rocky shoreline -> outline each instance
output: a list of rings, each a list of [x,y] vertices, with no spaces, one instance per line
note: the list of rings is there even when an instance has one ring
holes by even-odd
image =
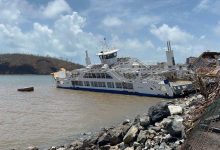
[[[120,124],[114,127],[104,128],[100,131],[96,133],[90,135],[86,135],[86,138],[80,139],[80,138],[75,140],[71,143],[66,145],[58,146],[52,146],[47,150],[94,150],[98,149],[103,150],[142,150],[140,149],[149,150],[167,150],[180,149],[184,143],[187,138],[186,134],[193,128],[193,123],[201,112],[196,114],[195,109],[203,107],[208,106],[206,101],[204,97],[200,94],[195,94],[188,97],[184,98],[175,99],[171,101],[162,102],[154,106],[150,107],[148,111],[144,114],[136,116],[133,121],[127,120],[124,121]],[[26,149],[29,150],[39,150],[39,147],[31,146]]]

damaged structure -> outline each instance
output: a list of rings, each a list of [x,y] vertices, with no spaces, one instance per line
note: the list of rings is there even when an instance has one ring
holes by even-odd
[[[97,55],[100,59],[101,64],[92,64],[86,50],[86,66],[87,67],[70,71],[62,70],[53,74],[56,84],[57,88],[71,89],[76,90],[81,90],[99,92],[105,92],[112,93],[133,95],[146,96],[152,96],[157,97],[172,98],[182,96],[189,93],[193,90],[193,86],[191,81],[185,81],[185,76],[188,72],[184,66],[176,65],[173,52],[170,42],[168,40],[167,44],[167,48],[168,48],[166,52],[167,62],[163,64],[161,62],[160,67],[156,66],[146,65],[142,62],[136,58],[126,57],[118,58],[118,49],[111,49],[107,48],[99,52]]]

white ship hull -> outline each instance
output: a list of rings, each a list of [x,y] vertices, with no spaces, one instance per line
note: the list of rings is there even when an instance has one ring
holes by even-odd
[[[110,89],[98,88],[91,88],[75,87],[59,86],[56,87],[58,88],[69,89],[73,90],[77,90],[88,91],[97,92],[110,93],[117,94],[132,95],[143,96],[154,97],[169,98],[174,98],[174,96],[163,95],[159,94],[151,93],[143,93],[131,91],[123,90],[114,90]]]

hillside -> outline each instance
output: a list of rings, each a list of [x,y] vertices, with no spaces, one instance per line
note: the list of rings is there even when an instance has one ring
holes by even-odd
[[[61,68],[65,68],[68,70],[72,70],[74,69],[84,67],[81,65],[77,64],[59,59],[55,58],[39,56],[30,55],[22,54],[0,54],[0,74],[49,74],[53,72],[57,71]]]

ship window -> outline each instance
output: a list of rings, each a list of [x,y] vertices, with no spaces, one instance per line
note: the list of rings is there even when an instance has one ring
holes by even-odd
[[[133,84],[132,83],[128,83],[124,82],[123,84],[122,82],[123,89],[133,89]]]
[[[101,73],[101,78],[105,78],[105,74],[103,73]]]
[[[83,82],[82,81],[78,81],[79,86],[83,86]]]
[[[83,77],[86,78],[101,78],[105,79],[105,78],[109,79],[113,79],[112,78],[109,74],[105,73],[85,73]]]
[[[84,76],[84,78],[89,78],[89,77],[88,73],[85,73]]]
[[[114,88],[114,83],[112,82],[107,82],[108,89],[109,88]]]
[[[105,82],[98,82],[98,87],[106,87]]]
[[[105,55],[105,59],[109,59],[113,58],[117,56],[117,53],[111,53],[113,54]]]
[[[72,85],[75,86],[83,86],[83,82],[81,81],[72,81]]]
[[[106,72],[106,78],[108,79],[112,79],[112,77],[108,74]]]
[[[94,87],[95,86],[93,81],[91,82],[90,82],[92,87]]]
[[[92,78],[96,78],[96,76],[93,72],[92,74]]]
[[[96,87],[106,87],[105,82],[100,82],[92,81],[91,84],[91,86]]]
[[[106,59],[110,59],[111,57],[111,53],[110,55],[106,55]]]
[[[101,76],[98,72],[96,75],[96,78],[101,78]]]
[[[122,83],[120,82],[116,82],[116,88],[122,88]]]
[[[84,81],[84,85],[86,86],[90,86],[90,85],[89,81]]]

